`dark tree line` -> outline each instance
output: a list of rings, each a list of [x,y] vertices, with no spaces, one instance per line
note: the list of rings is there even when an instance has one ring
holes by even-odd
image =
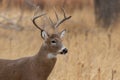
[[[102,22],[103,27],[106,27],[107,28],[119,18],[120,14],[120,0],[94,0],[95,9],[96,21],[96,22],[101,24]]]

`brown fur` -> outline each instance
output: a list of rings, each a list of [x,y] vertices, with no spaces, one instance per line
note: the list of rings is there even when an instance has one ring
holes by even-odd
[[[55,52],[61,48],[61,40],[58,35],[53,35],[49,37],[48,40],[45,41],[41,47],[38,53],[38,54],[35,55],[31,57],[27,57],[15,60],[6,60],[0,59],[0,80],[47,80],[47,79],[53,68],[56,62],[56,58],[48,59],[47,57],[48,53],[57,53]],[[59,45],[59,47],[56,47],[50,45],[50,41],[53,39],[55,39],[57,42],[57,46]],[[53,48],[52,50],[50,49]]]

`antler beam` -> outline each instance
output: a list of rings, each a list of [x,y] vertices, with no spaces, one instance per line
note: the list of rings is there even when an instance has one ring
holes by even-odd
[[[43,13],[39,15],[35,16],[37,14],[39,7],[37,7],[35,12],[34,13],[34,17],[33,15],[32,21],[33,23],[36,27],[37,28],[42,31],[44,30],[36,24],[36,19],[38,19],[38,18],[43,16],[47,14],[45,13]]]
[[[43,14],[33,17],[32,21],[33,23],[36,27],[37,28],[42,31],[43,29],[38,26],[35,21],[37,19],[42,16],[46,15],[44,12]]]

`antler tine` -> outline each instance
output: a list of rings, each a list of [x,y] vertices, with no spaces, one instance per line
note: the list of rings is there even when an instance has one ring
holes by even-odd
[[[67,16],[69,17],[66,16],[64,8],[62,8],[63,13],[64,17],[64,18],[60,20],[58,18],[58,22],[57,20],[55,27],[56,28],[62,23],[67,20],[71,18],[73,16]]]
[[[64,16],[65,19],[66,17],[65,10],[62,6],[61,10],[62,9]]]
[[[54,6],[54,10],[57,20],[59,20],[58,14],[57,13],[55,8]]]
[[[34,15],[32,19],[32,21],[36,28],[38,28],[39,30],[43,31],[43,29],[38,26],[35,21],[36,19],[38,19],[39,17],[41,17],[47,14],[46,13],[43,13],[39,15],[36,15],[38,11],[39,7],[36,8],[35,12],[34,12]],[[35,15],[36,15],[36,16]]]
[[[49,20],[52,27],[54,27],[54,23],[50,17],[49,16]]]

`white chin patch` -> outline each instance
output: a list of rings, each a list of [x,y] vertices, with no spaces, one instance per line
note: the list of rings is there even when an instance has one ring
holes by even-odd
[[[52,53],[48,53],[47,57],[48,59],[57,58],[55,57],[57,56]]]
[[[65,46],[61,46],[63,47],[58,51],[59,53],[63,51],[64,48],[65,50]]]

